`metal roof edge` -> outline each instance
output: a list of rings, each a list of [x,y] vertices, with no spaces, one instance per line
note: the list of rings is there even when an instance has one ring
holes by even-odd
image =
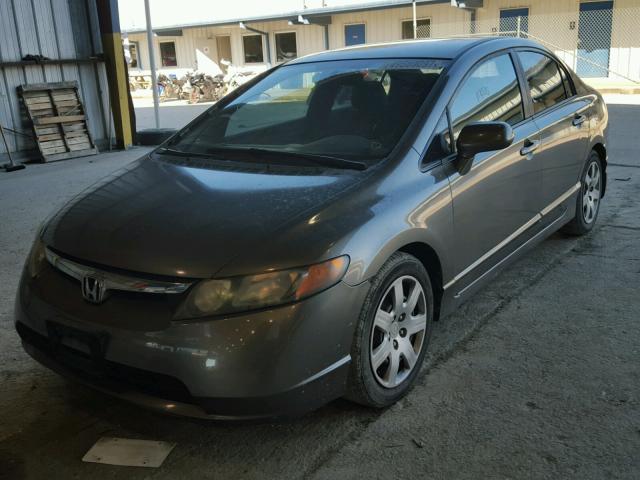
[[[261,22],[288,20],[298,16],[309,17],[336,14],[341,14],[365,11],[370,10],[381,10],[397,8],[404,8],[413,4],[412,0],[401,0],[396,2],[382,1],[369,2],[365,4],[342,6],[333,8],[329,7],[312,9],[298,10],[280,14],[251,17],[241,17],[215,22],[203,22],[176,24],[152,28],[154,31],[158,31],[187,28],[210,27],[235,25],[240,23]],[[450,0],[416,0],[416,4],[450,4]],[[141,33],[146,32],[146,28],[133,28],[129,29],[122,29],[122,33]]]

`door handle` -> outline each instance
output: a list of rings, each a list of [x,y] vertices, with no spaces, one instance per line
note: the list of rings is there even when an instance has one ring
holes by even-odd
[[[586,116],[578,114],[576,114],[572,122],[574,126],[581,126],[586,120]]]
[[[538,148],[540,144],[540,140],[525,140],[523,148],[520,151],[520,155],[525,156],[526,156],[534,152]]]

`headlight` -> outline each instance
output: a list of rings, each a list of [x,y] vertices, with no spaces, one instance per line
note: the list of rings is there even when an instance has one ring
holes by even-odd
[[[27,268],[29,275],[33,278],[37,276],[40,272],[45,263],[46,259],[45,247],[44,244],[40,238],[38,234],[27,259]]]
[[[310,296],[334,285],[345,275],[349,262],[348,256],[341,256],[325,262],[305,267],[259,274],[250,276],[200,281],[190,292],[186,300],[177,311],[176,318],[183,319],[253,310],[294,302]]]

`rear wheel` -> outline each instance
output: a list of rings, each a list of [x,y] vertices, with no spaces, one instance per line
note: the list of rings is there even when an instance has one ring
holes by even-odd
[[[576,212],[574,218],[563,228],[563,232],[573,235],[583,235],[587,233],[592,229],[596,222],[599,211],[601,197],[603,189],[603,183],[604,177],[603,173],[602,162],[598,153],[594,151],[592,151],[585,165],[581,179],[581,189],[576,200]]]
[[[397,251],[383,266],[380,271],[372,280],[370,289],[363,305],[352,348],[352,359],[347,398],[364,405],[375,407],[385,407],[391,405],[406,394],[413,384],[423,362],[431,334],[433,314],[433,293],[428,274],[420,261],[408,254]]]

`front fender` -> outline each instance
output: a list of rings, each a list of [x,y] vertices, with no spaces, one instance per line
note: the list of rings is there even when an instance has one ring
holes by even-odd
[[[351,265],[343,281],[354,286],[372,278],[392,254],[411,244],[423,244],[431,248],[437,255],[441,265],[443,279],[445,283],[454,276],[450,250],[451,239],[453,235],[453,224],[451,194],[448,179],[442,166],[438,166],[428,172],[413,174],[414,180],[404,185],[401,192],[387,195],[379,212],[351,238],[345,250],[351,252]]]

